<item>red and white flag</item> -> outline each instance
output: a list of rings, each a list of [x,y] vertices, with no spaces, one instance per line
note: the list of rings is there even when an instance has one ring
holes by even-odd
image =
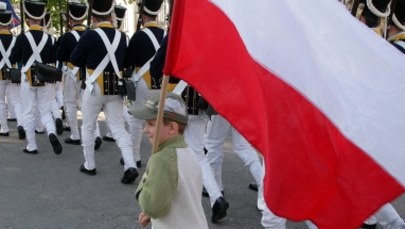
[[[266,174],[264,184],[266,202],[271,210],[278,215],[297,221],[310,219],[321,228],[355,228],[384,203],[391,201],[405,191],[405,56],[356,19],[337,0],[256,0],[246,1],[224,0],[175,0],[165,73],[177,76],[193,86],[263,154],[266,165]]]

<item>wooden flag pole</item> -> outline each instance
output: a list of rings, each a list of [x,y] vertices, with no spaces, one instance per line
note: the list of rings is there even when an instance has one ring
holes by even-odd
[[[157,152],[159,144],[160,131],[163,120],[164,108],[165,101],[167,93],[167,89],[169,81],[170,76],[168,75],[163,75],[163,81],[161,86],[159,103],[158,106],[158,112],[156,122],[156,126],[155,135],[153,140],[152,151],[151,153],[152,155]]]

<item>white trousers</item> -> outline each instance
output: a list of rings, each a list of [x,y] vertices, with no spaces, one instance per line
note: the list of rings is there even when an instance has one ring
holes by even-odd
[[[140,146],[142,138],[143,131],[143,120],[140,120],[128,114],[128,109],[124,106],[124,116],[127,121],[128,125],[128,131],[132,140],[134,160],[137,161],[141,160],[140,153]],[[136,91],[136,101],[132,101],[129,109],[141,109],[145,104],[147,100],[151,95],[151,93],[146,84],[144,79],[140,79],[137,86]]]
[[[8,84],[6,89],[7,93],[6,93],[8,105],[9,113],[10,113],[10,117],[15,117],[17,121],[17,126],[23,126],[23,123],[21,113],[21,109],[20,90],[20,85],[18,84],[11,83],[9,84]]]
[[[205,137],[205,146],[208,152],[207,156],[213,170],[214,175],[220,189],[223,190],[222,175],[222,167],[224,155],[223,152],[223,146],[230,132],[232,136],[232,143],[233,151],[240,157],[244,164],[250,171],[257,184],[260,185],[261,183],[262,170],[262,166],[258,155],[256,151],[238,131],[232,127],[228,121],[220,115],[212,115],[207,125],[207,129]]]
[[[132,141],[133,151],[134,160],[136,161],[140,161],[141,160],[140,151],[141,139],[142,141],[143,126],[142,126],[144,121],[136,118],[131,115],[128,115],[128,111],[127,107],[124,107],[124,115],[127,115],[128,131]],[[132,105],[131,108],[133,107]]]
[[[8,112],[9,118],[16,118],[17,116],[15,112],[15,108],[13,103],[11,102],[10,101],[10,85],[16,85],[14,86],[18,87],[18,94],[19,96],[20,92],[19,84],[14,84],[10,83],[6,88],[6,95],[7,101],[6,105]]]
[[[8,80],[0,80],[0,123],[1,127],[0,132],[4,133],[8,133],[9,131],[7,120],[7,114],[6,101],[5,97],[7,85],[11,82]]]
[[[92,95],[89,90],[85,90],[83,94],[83,103],[82,112],[83,116],[82,135],[82,143],[84,154],[86,169],[93,170],[96,166],[94,152],[94,134],[96,129],[97,117],[99,113],[103,110],[107,119],[106,120],[111,130],[111,132],[117,144],[120,149],[125,163],[124,170],[126,170],[131,167],[136,168],[132,151],[132,142],[125,128],[123,117],[123,102],[121,96],[117,95],[100,95],[100,90],[97,85],[94,88]]]
[[[64,97],[65,109],[68,122],[71,132],[70,138],[74,140],[79,140],[80,136],[77,118],[77,114],[78,108],[81,104],[81,101],[79,104],[79,100],[81,100],[81,81],[75,81],[70,74],[72,74],[71,71],[68,71],[64,81],[65,88],[64,91]]]
[[[52,90],[54,90],[53,84],[45,84],[45,86],[35,87],[31,87],[26,81],[22,80],[21,85],[21,96],[22,112],[23,124],[26,135],[27,145],[26,150],[37,150],[37,147],[35,137],[35,109],[38,109],[41,119],[41,121],[45,128],[48,134],[55,133],[55,125],[50,111],[51,101]],[[26,77],[22,77],[23,80]]]
[[[59,105],[59,101],[58,103],[56,94],[62,92],[57,92],[57,90],[60,90],[60,83],[58,82],[59,83],[51,84],[54,88],[53,93],[51,96],[51,112],[54,120],[59,119],[57,118],[61,119],[61,114],[59,110],[59,109],[63,104],[62,102],[62,105]]]
[[[392,205],[388,203],[383,206],[371,217],[369,219],[365,221],[365,223],[370,224],[374,224],[378,223],[379,224],[385,229],[405,229],[405,223],[403,219],[399,216],[398,212],[394,209]]]
[[[62,82],[56,82],[55,85],[55,96],[58,108],[60,108],[64,105],[63,92],[64,94],[63,90],[64,88]]]
[[[188,125],[184,133],[185,141],[195,153],[197,157],[199,163],[202,170],[203,178],[203,184],[207,191],[210,197],[211,207],[214,204],[216,199],[222,196],[221,189],[219,188],[212,171],[211,167],[207,158],[204,152],[204,136],[206,125],[206,118],[202,115],[189,115],[189,120]]]

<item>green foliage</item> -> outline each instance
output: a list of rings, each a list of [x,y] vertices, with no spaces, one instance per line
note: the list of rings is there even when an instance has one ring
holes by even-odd
[[[48,12],[51,12],[52,23],[52,27],[56,28],[57,34],[61,34],[61,26],[65,26],[66,22],[62,21],[61,13],[66,13],[66,9],[67,1],[65,0],[33,0],[36,1],[40,1],[47,2],[47,8]],[[19,7],[20,3],[20,0],[11,0],[11,3],[15,6]],[[129,4],[136,2],[136,0],[124,0],[124,3]],[[85,0],[80,0],[82,2],[88,2]]]
[[[47,9],[51,14],[52,22],[52,26],[56,29],[58,34],[60,34],[61,26],[65,26],[65,22],[62,21],[61,13],[66,13],[67,0],[42,0],[44,2],[47,2]],[[20,0],[11,0],[11,3],[15,6],[19,7],[20,5]],[[87,1],[81,0],[79,1],[83,2]],[[40,0],[38,0],[38,1],[42,1]],[[129,0],[132,1],[134,0]]]

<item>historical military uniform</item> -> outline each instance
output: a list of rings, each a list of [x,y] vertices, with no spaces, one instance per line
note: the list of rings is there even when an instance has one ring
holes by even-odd
[[[52,116],[55,122],[56,130],[57,135],[61,135],[63,132],[63,123],[62,119],[61,114],[58,109],[64,104],[62,102],[62,105],[58,105],[58,104],[62,98],[63,97],[61,89],[61,82],[59,81],[54,83],[53,82],[53,87],[49,95],[51,98],[51,104],[50,108]],[[48,33],[49,34],[52,41],[53,50],[56,50],[57,46],[56,37],[50,32],[51,26],[51,15],[48,11],[44,17],[43,23],[44,31]],[[38,132],[42,132],[44,131],[44,127],[41,120],[41,116],[39,111],[37,108],[35,111],[35,121],[36,125],[35,130]],[[52,65],[56,64],[53,61]]]
[[[54,62],[54,52],[52,44],[52,39],[49,34],[45,33],[40,25],[42,20],[45,15],[45,3],[24,0],[24,12],[28,18],[30,26],[29,31],[21,34],[17,38],[16,43],[12,51],[11,62],[21,62],[22,66],[21,71],[21,91],[22,113],[24,128],[26,133],[27,145],[24,151],[26,153],[37,154],[37,146],[35,138],[35,119],[34,117],[35,109],[38,109],[42,122],[46,129],[55,154],[61,154],[62,148],[55,134],[55,124],[53,121],[50,110],[51,103],[51,99],[50,95],[54,87],[52,83],[45,82],[45,80],[40,80],[35,73],[36,64],[39,63],[49,64]]]
[[[15,63],[11,62],[9,58],[13,47],[16,41],[16,39],[9,30],[9,27],[12,21],[12,12],[6,10],[7,8],[6,3],[0,2],[0,25],[2,28],[0,31],[0,125],[1,127],[0,132],[0,136],[9,136],[9,130],[7,120],[7,112],[5,100],[6,90],[8,90],[8,100],[9,108],[12,107],[17,110],[16,113],[18,114],[17,119],[17,123],[19,134],[20,139],[24,139],[25,135],[22,125],[20,106],[19,90],[19,86],[16,84],[11,84],[11,74],[10,69],[15,68]]]
[[[131,140],[125,128],[123,117],[122,80],[122,70],[126,47],[127,47],[125,34],[115,29],[112,24],[111,14],[114,9],[114,5],[112,1],[95,1],[92,6],[93,22],[97,22],[94,30],[89,30],[82,36],[72,54],[70,62],[75,66],[82,67],[86,67],[86,88],[83,95],[83,105],[82,112],[83,116],[82,135],[82,140],[85,162],[80,168],[81,172],[90,175],[96,175],[96,167],[94,155],[94,147],[93,136],[96,126],[96,120],[99,113],[103,110],[106,116],[108,124],[111,130],[112,134],[120,149],[125,163],[124,170],[124,175],[120,181],[125,184],[134,182],[138,174],[133,157]]]
[[[51,111],[54,121],[55,119],[56,131],[59,136],[60,135],[62,134],[64,130],[61,112],[59,111],[60,109],[63,105],[63,93],[61,83],[61,81],[58,81],[54,83],[54,90],[52,90],[51,99]],[[45,31],[50,35],[52,40],[53,50],[57,50],[58,44],[56,37],[52,34],[54,33],[51,31],[55,29],[51,27],[51,13],[47,12],[44,18],[44,23]],[[55,61],[54,63],[51,64],[55,64]]]
[[[257,152],[239,132],[221,115],[216,113],[210,114],[210,118],[207,125],[207,129],[205,135],[205,147],[207,151],[207,157],[213,170],[215,178],[220,189],[223,190],[222,175],[222,166],[224,157],[223,146],[230,133],[232,137],[232,147],[234,152],[240,157],[244,164],[250,171],[257,184],[261,185],[262,168],[260,160]]]
[[[121,27],[123,19],[124,19],[127,8],[123,6],[120,5],[116,5],[114,9],[116,22],[116,28],[121,31],[122,28]],[[103,136],[103,140],[105,140],[109,142],[115,142],[114,138],[112,136],[111,131],[108,125],[107,126],[107,133]],[[124,112],[123,110],[124,119],[127,123],[129,119],[129,117],[128,110],[126,106],[124,104]],[[122,165],[123,164],[124,164],[122,157],[120,161]],[[126,37],[128,42],[127,43],[129,42],[129,39],[127,35]],[[137,165],[138,169],[140,166]],[[124,72],[126,71],[124,68]]]
[[[393,15],[392,16],[392,20],[390,20],[390,27],[395,27],[398,31],[398,33],[394,34],[391,35],[388,39],[391,43],[403,53],[405,54],[405,0],[397,0]],[[389,29],[393,31],[394,28]]]
[[[155,20],[144,21],[142,30],[136,32],[131,38],[126,52],[125,61],[125,68],[132,69],[138,74],[142,75],[142,78],[132,80],[137,80],[136,100],[131,102],[131,109],[139,108],[143,106],[150,94],[148,89],[157,88],[157,82],[153,82],[147,67],[160,45],[160,43],[163,38],[164,30],[160,28]],[[141,165],[140,150],[140,146],[142,135],[142,121],[131,116],[128,121],[129,127],[129,131],[133,143],[134,157],[138,165]],[[150,19],[155,18],[161,8],[162,0],[145,0],[143,14],[149,16]]]
[[[56,54],[56,58],[59,63],[63,63],[65,71],[65,78],[64,82],[65,86],[64,91],[64,98],[67,120],[68,118],[68,123],[71,130],[71,135],[65,139],[65,143],[77,145],[80,145],[80,137],[77,118],[77,109],[79,105],[79,100],[81,100],[81,91],[82,83],[85,79],[85,67],[79,68],[70,63],[70,57],[80,38],[86,30],[85,26],[81,24],[73,24],[71,31],[67,32],[60,38],[60,42]],[[74,3],[68,3],[68,18],[73,21],[83,21],[86,17],[88,8],[86,4]]]

